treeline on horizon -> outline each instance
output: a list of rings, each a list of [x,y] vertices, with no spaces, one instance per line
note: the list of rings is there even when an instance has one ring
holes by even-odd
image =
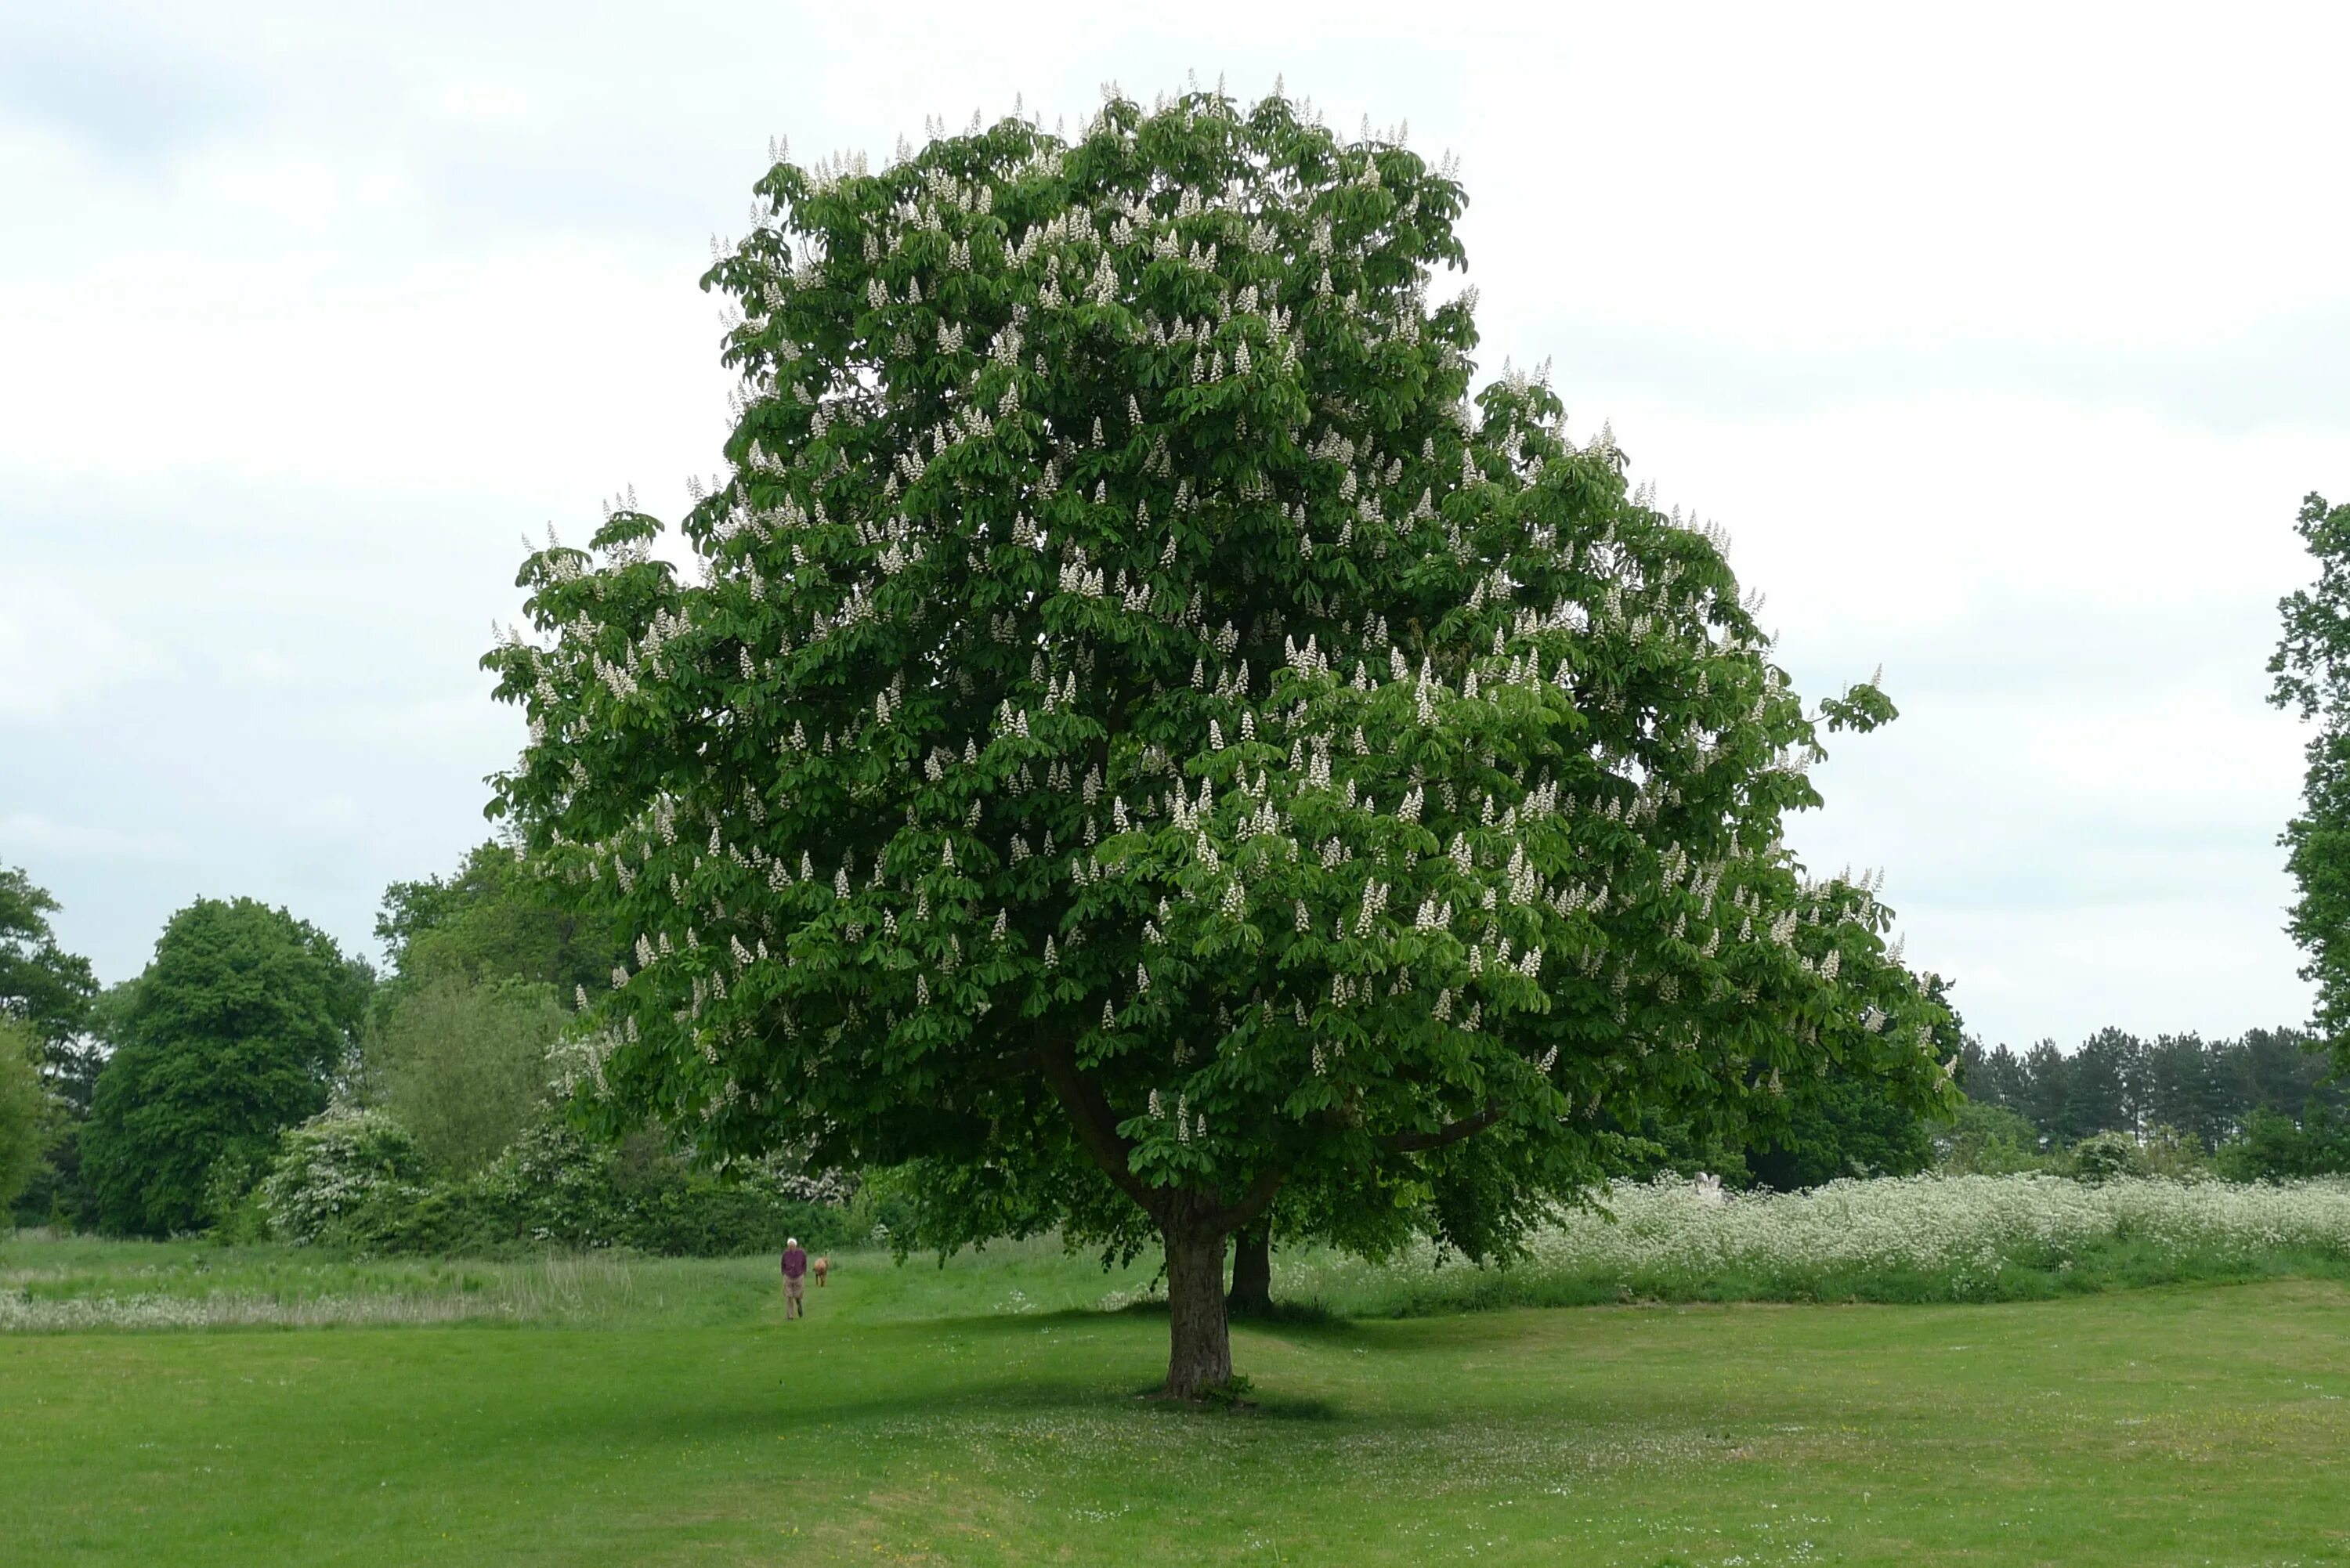
[[[487,843],[469,852],[452,876],[391,885],[376,922],[386,961],[380,971],[292,913],[249,899],[201,898],[172,916],[140,976],[101,989],[84,958],[61,950],[48,921],[58,904],[24,872],[0,867],[0,1213],[17,1224],[143,1237],[207,1232],[221,1239],[332,1241],[369,1251],[449,1252],[617,1245],[661,1253],[725,1253],[768,1246],[788,1232],[846,1241],[845,1189],[774,1168],[728,1181],[697,1168],[654,1127],[611,1146],[591,1143],[567,1126],[552,1084],[577,991],[618,961],[617,939],[578,918],[503,848]]]
[[[1961,1053],[1960,1084],[1970,1101],[2011,1111],[2030,1125],[2046,1148],[2058,1148],[2108,1132],[2147,1140],[2168,1133],[2214,1151],[2241,1134],[2253,1116],[2264,1113],[2301,1124],[2314,1118],[2339,1118],[2350,1099],[2316,1037],[2299,1028],[2253,1029],[2236,1038],[2207,1041],[2193,1032],[2146,1039],[2111,1026],[2096,1032],[2069,1053],[2045,1038],[2019,1054],[2003,1044],[1988,1049],[1970,1038]]]
[[[23,871],[0,867],[0,1205],[17,1223],[139,1235],[189,1233],[330,1241],[379,1251],[452,1251],[531,1245],[623,1245],[679,1253],[764,1248],[788,1229],[835,1246],[918,1225],[921,1200],[890,1172],[807,1173],[779,1158],[745,1182],[695,1169],[662,1128],[650,1126],[615,1147],[590,1145],[569,1127],[551,1083],[573,999],[620,960],[621,946],[494,844],[469,851],[452,875],[391,885],[376,924],[386,959],[380,972],[307,922],[248,899],[202,899],[172,917],[140,977],[100,989],[85,960],[60,949],[47,919],[58,905]],[[1619,1176],[1716,1173],[1734,1187],[1790,1190],[1848,1177],[2028,1169],[2093,1177],[2121,1172],[2277,1179],[2350,1171],[2350,1097],[2316,1036],[2298,1028],[2255,1029],[2231,1040],[2102,1029],[2069,1053],[2045,1039],[2022,1052],[1984,1046],[1960,1028],[1952,1041],[1964,1102],[1950,1118],[1921,1116],[1866,1081],[1830,1076],[1776,1135],[1741,1138],[1653,1122],[1631,1128]]]

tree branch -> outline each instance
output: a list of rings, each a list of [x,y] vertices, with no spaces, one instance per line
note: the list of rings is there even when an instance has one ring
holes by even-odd
[[[1393,1135],[1383,1140],[1384,1146],[1393,1152],[1417,1152],[1445,1147],[1471,1137],[1492,1126],[1502,1118],[1503,1107],[1497,1102],[1491,1103],[1479,1114],[1448,1125],[1432,1132],[1410,1132]]]
[[[1072,1048],[1063,1045],[1045,1048],[1038,1053],[1045,1080],[1071,1116],[1081,1145],[1118,1188],[1142,1207],[1154,1220],[1164,1224],[1162,1193],[1144,1184],[1131,1170],[1129,1156],[1131,1143],[1117,1131],[1117,1116],[1096,1084],[1077,1066]]]
[[[1214,1229],[1227,1233],[1243,1230],[1263,1216],[1285,1181],[1285,1173],[1278,1170],[1268,1170],[1260,1174],[1235,1203],[1211,1211],[1204,1218]]]

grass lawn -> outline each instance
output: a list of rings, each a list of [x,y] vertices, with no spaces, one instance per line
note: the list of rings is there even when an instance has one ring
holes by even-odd
[[[2350,1289],[2329,1280],[2188,1287],[1990,1305],[1585,1307],[1240,1329],[1235,1361],[1259,1383],[1262,1406],[1240,1416],[1175,1409],[1135,1397],[1163,1367],[1165,1320],[1149,1312],[1028,1311],[1106,1287],[1086,1264],[1018,1251],[941,1270],[858,1258],[790,1324],[765,1292],[763,1262],[659,1266],[632,1309],[554,1324],[0,1334],[0,1560],[16,1568],[47,1563],[920,1562],[1749,1564],[1793,1563],[2307,1563],[2350,1562]],[[151,1250],[151,1282],[200,1256]]]

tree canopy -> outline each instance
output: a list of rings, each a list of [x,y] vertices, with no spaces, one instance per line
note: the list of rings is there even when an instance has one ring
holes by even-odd
[[[452,976],[476,982],[517,980],[544,983],[567,998],[581,985],[599,983],[626,950],[595,917],[537,877],[507,848],[487,842],[470,850],[453,875],[391,884],[385,891],[375,927],[390,971],[384,1001],[394,1003],[414,987]]]
[[[159,940],[152,961],[122,999],[112,1054],[100,1075],[81,1146],[84,1168],[106,1229],[136,1234],[167,1234],[197,1225],[215,1162],[227,1158],[257,1168],[281,1130],[316,1113],[326,1101],[328,1080],[352,1045],[372,979],[364,966],[344,958],[330,937],[287,913],[248,899],[203,899],[176,913]]]
[[[75,1041],[83,1029],[98,988],[88,959],[61,950],[48,919],[61,906],[21,868],[0,867],[0,1014],[26,1023],[41,1044],[43,1063],[60,1074],[69,1074],[75,1061]]]
[[[429,1164],[442,1174],[464,1175],[482,1169],[546,1108],[548,1053],[570,1019],[565,1003],[603,980],[626,952],[601,916],[498,844],[486,842],[470,849],[452,876],[394,883],[386,889],[375,928],[390,971],[375,994],[363,1054],[364,1093],[400,1121]]]
[[[951,1223],[973,1237],[1050,1221],[1112,1244],[1164,1243],[1172,1326],[1169,1392],[1188,1396],[1230,1378],[1222,1281],[1224,1238],[1288,1192],[1364,1246],[1421,1226],[1488,1251],[1596,1179],[1643,1106],[1771,1122],[1832,1068],[1873,1077],[1918,1104],[1948,1092],[1932,1044],[1943,1012],[1889,948],[1873,877],[1811,877],[1783,846],[1782,819],[1820,800],[1805,775],[1824,730],[1873,728],[1893,707],[1872,683],[1804,711],[1724,559],[1722,538],[1633,493],[1607,431],[1575,441],[1543,379],[1509,373],[1472,391],[1473,292],[1438,301],[1434,273],[1461,265],[1461,186],[1391,139],[1341,140],[1278,95],[1250,109],[1197,92],[1152,111],[1118,99],[1068,143],[1018,118],[929,144],[884,170],[776,161],[758,185],[755,227],[704,279],[733,302],[724,358],[743,375],[723,471],[683,520],[699,582],[654,554],[662,524],[624,499],[583,551],[550,541],[523,568],[533,628],[486,656],[532,739],[495,796],[536,865],[572,880],[632,945],[591,1003],[600,1030],[578,1068],[582,1113],[616,1127],[654,1112],[720,1160],[795,1144],[830,1166],[929,1158]]]

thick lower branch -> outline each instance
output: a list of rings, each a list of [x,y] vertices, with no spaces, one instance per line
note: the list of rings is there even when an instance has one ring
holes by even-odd
[[[1211,1210],[1202,1216],[1202,1222],[1222,1234],[1247,1228],[1263,1216],[1270,1207],[1285,1179],[1285,1173],[1269,1170],[1259,1175],[1239,1199],[1231,1205]]]
[[[1163,1193],[1144,1184],[1130,1169],[1131,1143],[1117,1131],[1117,1116],[1097,1086],[1076,1064],[1073,1050],[1062,1045],[1039,1052],[1045,1078],[1071,1117],[1082,1147],[1119,1189],[1138,1203],[1156,1221],[1165,1224]]]
[[[1092,1078],[1077,1064],[1073,1051],[1066,1046],[1043,1048],[1038,1054],[1045,1080],[1071,1116],[1081,1145],[1114,1184],[1162,1226],[1168,1223],[1172,1203],[1187,1202],[1189,1222],[1222,1236],[1252,1224],[1267,1211],[1286,1179],[1284,1171],[1262,1171],[1233,1203],[1203,1205],[1172,1189],[1148,1186],[1131,1171],[1131,1142],[1117,1130],[1117,1115]]]
[[[1503,1118],[1503,1111],[1499,1103],[1492,1103],[1478,1114],[1430,1132],[1414,1132],[1393,1135],[1383,1140],[1386,1147],[1396,1152],[1419,1152],[1443,1147],[1461,1141],[1486,1129]]]

